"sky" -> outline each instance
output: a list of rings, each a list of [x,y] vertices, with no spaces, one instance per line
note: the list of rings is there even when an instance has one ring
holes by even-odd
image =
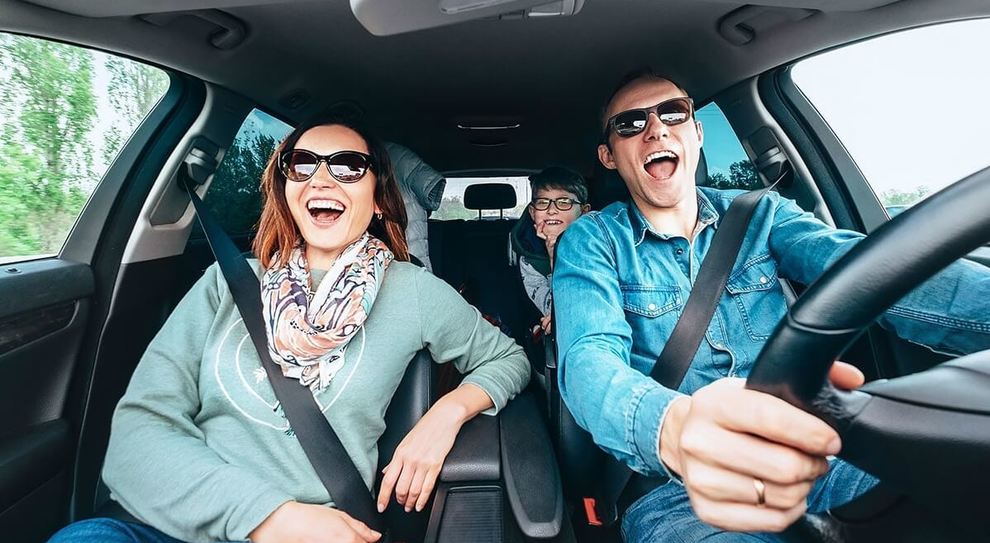
[[[910,191],[923,185],[934,191],[990,165],[990,64],[987,59],[990,48],[990,20],[975,20],[922,28],[889,35],[825,53],[800,63],[792,71],[793,79],[829,124],[877,192],[891,190]]]

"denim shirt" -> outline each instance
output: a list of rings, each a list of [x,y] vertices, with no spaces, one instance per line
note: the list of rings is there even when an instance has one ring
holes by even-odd
[[[865,236],[857,232],[833,229],[776,192],[769,192],[758,204],[723,294],[700,347],[678,391],[666,389],[648,376],[680,316],[720,221],[734,197],[744,192],[697,188],[699,212],[694,241],[656,232],[632,202],[621,202],[582,217],[569,227],[558,246],[553,285],[559,357],[558,376],[561,395],[578,423],[591,433],[597,444],[640,473],[670,475],[659,459],[659,430],[669,404],[678,394],[690,394],[721,377],[747,377],[761,348],[788,309],[780,278],[808,285]],[[946,352],[965,353],[990,348],[990,311],[990,269],[968,261],[958,261],[906,296],[882,316],[879,323],[903,338]]]

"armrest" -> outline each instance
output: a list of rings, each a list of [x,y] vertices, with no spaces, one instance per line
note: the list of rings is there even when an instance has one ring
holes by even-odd
[[[501,476],[499,430],[498,416],[479,415],[466,423],[461,429],[450,452],[446,458],[439,477],[440,482],[499,481]]]
[[[542,539],[556,537],[561,531],[563,523],[563,498],[561,481],[551,442],[536,401],[532,393],[526,392],[507,404],[500,414],[501,432],[501,454],[507,497],[520,529],[528,537]]]

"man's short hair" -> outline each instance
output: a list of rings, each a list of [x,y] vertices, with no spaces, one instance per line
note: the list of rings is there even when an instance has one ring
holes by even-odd
[[[588,189],[584,178],[578,173],[570,169],[559,166],[550,166],[537,173],[530,176],[529,179],[531,187],[532,198],[536,198],[537,192],[541,189],[557,189],[566,191],[575,195],[578,201],[582,204],[588,203]]]
[[[611,103],[621,91],[634,82],[641,80],[647,80],[666,81],[672,84],[686,96],[690,96],[684,88],[671,78],[661,74],[648,67],[641,67],[626,73],[614,88],[603,105],[600,114],[600,124],[603,128],[608,120],[608,109]]]

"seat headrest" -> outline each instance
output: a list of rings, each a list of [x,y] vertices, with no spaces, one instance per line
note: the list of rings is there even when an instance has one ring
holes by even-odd
[[[515,188],[511,184],[503,183],[481,183],[468,186],[465,190],[464,195],[464,207],[468,209],[477,210],[497,210],[513,208],[517,205]]]

